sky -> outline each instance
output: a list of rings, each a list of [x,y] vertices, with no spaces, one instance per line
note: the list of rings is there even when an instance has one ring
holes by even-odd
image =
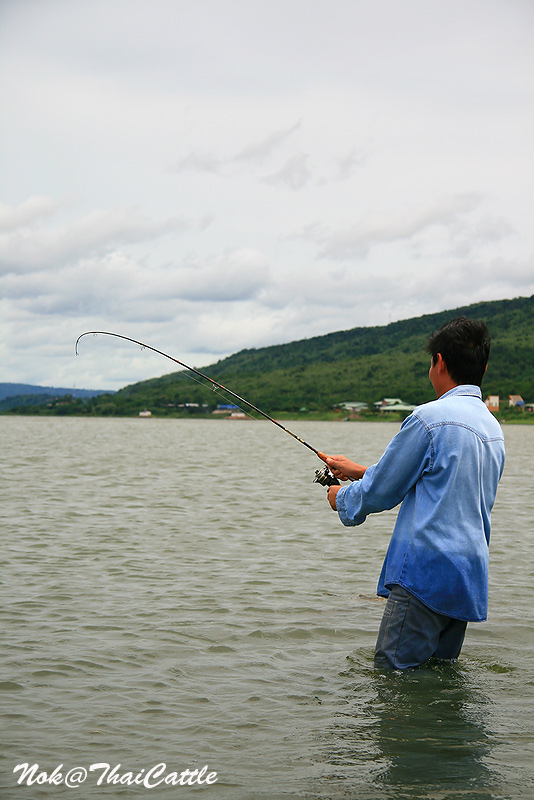
[[[479,302],[534,294],[534,1],[525,0],[2,0],[0,7],[0,381],[109,390],[176,370],[176,365],[146,350],[110,337],[83,337],[76,358],[74,340],[87,329],[111,331],[140,340],[200,369],[244,348],[263,347],[361,326],[377,325]]]

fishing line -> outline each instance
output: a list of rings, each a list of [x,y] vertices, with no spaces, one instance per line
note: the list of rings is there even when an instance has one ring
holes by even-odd
[[[201,387],[205,389],[207,388],[205,384],[193,376],[183,371],[177,374],[179,377],[183,376],[194,382]],[[255,416],[248,411],[246,409],[236,405],[235,408],[237,408],[249,417],[251,420],[258,421],[258,417]],[[227,397],[220,392],[222,391],[218,391],[217,386],[213,386],[211,391],[223,400],[227,401],[229,397]]]
[[[88,331],[81,334],[77,339],[75,345],[75,352],[78,356],[78,343],[84,336],[91,335],[102,335],[111,336],[125,340],[135,344],[141,347],[141,349],[148,349],[183,367],[189,371],[197,375],[210,383],[217,394],[216,389],[220,389],[246,405],[277,426],[313,452],[324,461],[325,454],[318,450],[265,412],[252,403],[203,373],[197,369],[188,365],[176,358],[156,348],[124,335],[106,331]],[[193,380],[195,380],[191,375],[187,375]],[[201,385],[199,381],[195,381]]]

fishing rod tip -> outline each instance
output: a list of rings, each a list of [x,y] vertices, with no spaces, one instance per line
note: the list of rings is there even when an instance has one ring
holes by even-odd
[[[89,332],[84,332],[78,336],[75,342],[75,353],[78,357],[79,354],[78,349],[78,345],[82,337],[84,337]]]

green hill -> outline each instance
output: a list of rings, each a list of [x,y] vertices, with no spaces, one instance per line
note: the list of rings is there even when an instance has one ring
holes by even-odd
[[[357,400],[371,403],[385,396],[394,396],[415,404],[432,399],[434,395],[427,376],[429,361],[425,348],[429,334],[451,317],[463,315],[484,319],[490,327],[492,346],[490,362],[483,387],[485,394],[521,394],[525,399],[534,400],[534,301],[534,297],[483,303],[393,323],[386,326],[357,328],[276,346],[244,350],[201,370],[269,413],[282,411],[293,412],[305,407],[309,410],[327,410],[339,402]],[[188,379],[184,373],[174,373],[132,385],[118,391],[111,402],[131,411],[140,407],[163,411],[167,404],[206,403],[210,406],[223,401],[210,389]]]
[[[534,401],[534,296],[527,298],[486,302],[397,322],[384,326],[356,328],[281,345],[243,350],[201,370],[270,414],[299,412],[302,408],[316,412],[324,412],[344,401],[374,402],[386,396],[402,398],[407,403],[417,404],[433,399],[435,395],[428,379],[429,357],[425,351],[428,335],[450,318],[462,315],[485,320],[490,328],[492,347],[488,369],[483,385],[483,394],[497,394],[507,399],[509,394],[519,394],[528,402]],[[200,412],[190,406],[180,411],[177,407],[184,404],[206,404],[210,411],[217,403],[234,402],[231,397],[224,399],[209,387],[188,378],[189,373],[178,372],[127,386],[112,396],[104,395],[84,404],[82,413],[113,415],[134,414],[146,408],[159,415]],[[82,410],[80,403],[75,413]]]

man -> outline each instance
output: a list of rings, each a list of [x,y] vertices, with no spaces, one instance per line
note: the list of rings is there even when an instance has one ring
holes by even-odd
[[[353,462],[343,456],[323,456],[335,476],[342,480],[353,479],[347,486],[334,485],[328,488],[328,501],[345,526],[362,524],[368,514],[392,508],[402,502],[378,583],[377,594],[388,598],[376,643],[375,662],[399,669],[420,666],[430,658],[453,659],[459,655],[468,621],[481,621],[487,618],[490,517],[505,458],[503,435],[499,424],[483,403],[480,386],[486,369],[491,339],[485,323],[461,317],[449,321],[429,339],[427,349],[431,356],[429,378],[436,392],[437,400],[421,405],[406,419],[378,462],[367,468]]]

